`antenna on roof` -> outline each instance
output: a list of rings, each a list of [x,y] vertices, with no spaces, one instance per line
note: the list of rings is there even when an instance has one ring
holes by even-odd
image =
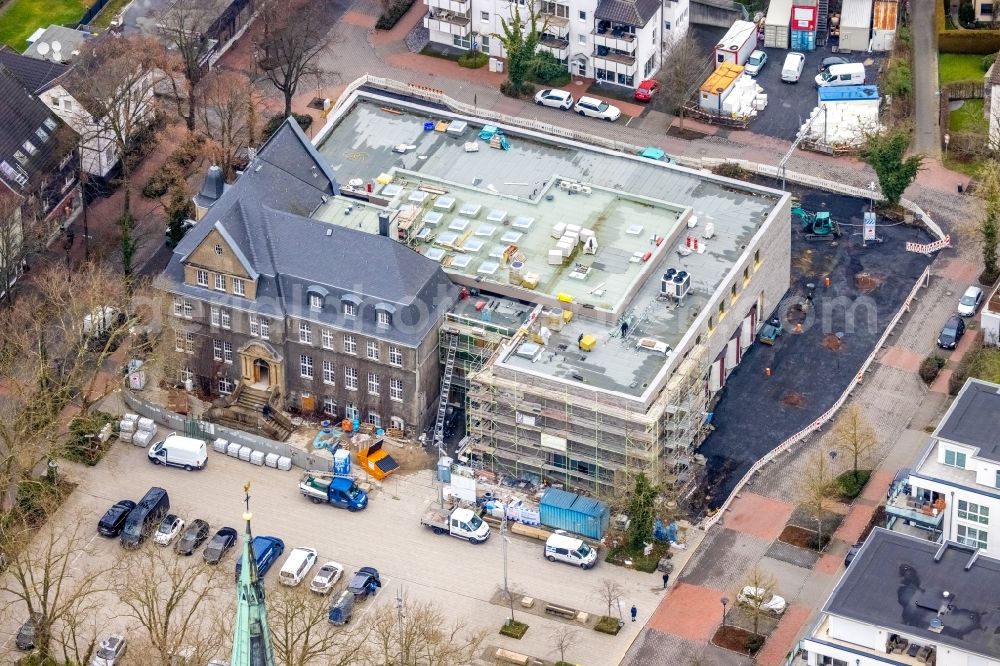
[[[62,61],[63,57],[60,51],[53,50],[51,57],[52,60],[57,63]]]
[[[53,41],[51,44],[52,51],[57,53],[61,51],[62,46],[60,42],[58,41]]]
[[[49,52],[50,48],[49,44],[46,42],[38,42],[36,48],[38,55],[45,56]]]

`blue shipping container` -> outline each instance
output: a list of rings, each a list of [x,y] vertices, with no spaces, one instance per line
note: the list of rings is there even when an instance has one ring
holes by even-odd
[[[854,86],[826,86],[818,88],[818,99],[820,103],[825,102],[838,101],[879,100],[880,98],[876,85],[858,85]]]
[[[540,521],[542,525],[599,540],[603,537],[608,528],[610,516],[608,506],[600,501],[551,487],[546,492],[540,503]]]
[[[791,33],[791,49],[795,51],[811,51],[815,50],[815,31],[810,30],[806,31],[799,31],[793,30]]]

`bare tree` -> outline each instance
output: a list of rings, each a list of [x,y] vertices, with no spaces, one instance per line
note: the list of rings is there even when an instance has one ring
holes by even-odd
[[[818,530],[817,543],[817,550],[821,550],[823,545],[822,530],[822,522],[829,509],[832,499],[835,483],[830,465],[825,454],[822,450],[817,450],[806,467],[799,484],[799,491],[800,499],[810,516],[817,521]]]
[[[595,590],[594,595],[607,605],[607,616],[611,617],[612,606],[622,598],[624,592],[620,585],[611,579],[603,578]]]
[[[562,625],[551,632],[551,646],[559,655],[559,662],[566,662],[566,652],[579,641],[580,633],[578,629],[569,625]]]
[[[276,2],[268,2],[262,11],[265,33],[260,46],[258,64],[266,77],[284,97],[284,117],[292,116],[292,102],[301,82],[311,78],[319,79],[326,72],[316,60],[331,44],[331,39],[328,35],[329,23],[325,15],[323,3],[309,2],[293,7],[290,11],[287,4]]]
[[[858,404],[854,402],[842,412],[833,428],[832,433],[836,447],[852,458],[852,468],[855,482],[858,478],[860,464],[867,461],[868,457],[877,445],[877,436],[875,430],[867,420]]]
[[[770,612],[767,607],[767,603],[773,595],[776,581],[773,577],[762,571],[759,567],[755,567],[749,573],[744,581],[744,586],[754,588],[757,594],[741,596],[738,591],[737,598],[746,611],[751,617],[753,625],[753,635],[760,635],[759,624],[761,618],[769,616]]]
[[[89,664],[95,651],[98,639],[98,627],[97,620],[100,603],[96,594],[79,597],[73,606],[64,616],[58,628],[58,640],[61,646],[62,657],[65,664]]]
[[[712,64],[705,57],[704,53],[692,36],[685,34],[685,36],[670,40],[663,49],[661,57],[661,66],[656,76],[662,85],[662,97],[670,110],[675,110],[679,121],[679,127],[683,128],[685,113],[685,106],[700,85],[712,71]]]
[[[157,16],[157,25],[159,33],[168,46],[168,54],[173,56],[170,69],[179,74],[186,83],[186,90],[182,90],[176,75],[169,78],[177,105],[178,115],[183,118],[189,131],[194,131],[196,122],[196,87],[208,70],[209,41],[206,34],[215,17],[210,10],[211,4],[200,0],[174,0]],[[186,98],[186,111],[181,103]]]
[[[219,602],[231,592],[232,582],[227,569],[205,563],[201,558],[182,558],[169,549],[149,545],[131,554],[125,559],[120,575],[116,576],[114,590],[126,609],[124,615],[136,621],[143,630],[151,648],[150,657],[158,663],[169,666],[174,652],[181,646],[191,653],[192,663],[205,663],[219,652],[227,632],[221,631],[218,622],[204,622],[203,614],[214,609],[213,616],[228,615],[221,610],[229,606]]]
[[[395,605],[384,605],[378,608],[368,621],[370,632],[367,639],[363,644],[363,663],[367,666],[463,666],[472,662],[486,636],[484,631],[470,630],[468,621],[459,621],[449,626],[440,610],[431,603],[400,601]]]
[[[275,657],[278,662],[287,666],[308,666],[312,664],[321,664],[333,666],[348,666],[359,659],[366,630],[362,628],[346,631],[337,629],[328,623],[329,598],[303,589],[280,586],[269,594],[267,599],[268,617]]]
[[[210,141],[208,149],[213,161],[220,166],[226,179],[232,179],[240,154],[249,147],[256,132],[253,126],[256,121],[255,107],[261,104],[260,96],[248,76],[235,72],[220,72],[203,81],[202,104],[199,111],[201,130]]]

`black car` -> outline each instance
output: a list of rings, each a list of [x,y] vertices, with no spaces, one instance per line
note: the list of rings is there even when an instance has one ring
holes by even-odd
[[[15,643],[17,648],[21,650],[32,650],[35,646],[35,641],[38,629],[45,617],[39,612],[35,612],[30,615],[28,620],[21,626],[16,637]]]
[[[830,56],[823,59],[818,67],[818,72],[822,73],[832,65],[843,64],[847,64],[851,62],[849,59],[841,56]]]
[[[102,535],[108,537],[118,537],[124,526],[127,516],[136,505],[135,501],[127,500],[121,500],[108,509],[99,522],[98,527],[98,532]]]
[[[210,528],[207,522],[200,519],[193,520],[182,534],[176,546],[176,553],[183,555],[192,555],[197,548],[208,538]]]
[[[347,588],[348,591],[354,594],[356,599],[366,599],[370,594],[374,594],[381,585],[379,573],[374,567],[363,567],[356,572]]]
[[[858,542],[850,548],[845,557],[844,562],[845,567],[848,567],[856,556],[864,542]]]
[[[230,527],[224,527],[219,529],[205,548],[203,552],[203,556],[206,562],[210,564],[218,564],[227,551],[234,547],[237,539],[237,533],[235,529]]]
[[[955,349],[965,332],[965,325],[964,320],[956,314],[949,317],[938,337],[937,343],[940,348],[947,349]]]

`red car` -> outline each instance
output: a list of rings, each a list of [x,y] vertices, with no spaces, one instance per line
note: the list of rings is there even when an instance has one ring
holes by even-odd
[[[660,89],[660,83],[654,80],[643,80],[634,94],[634,100],[642,102],[649,102]]]

